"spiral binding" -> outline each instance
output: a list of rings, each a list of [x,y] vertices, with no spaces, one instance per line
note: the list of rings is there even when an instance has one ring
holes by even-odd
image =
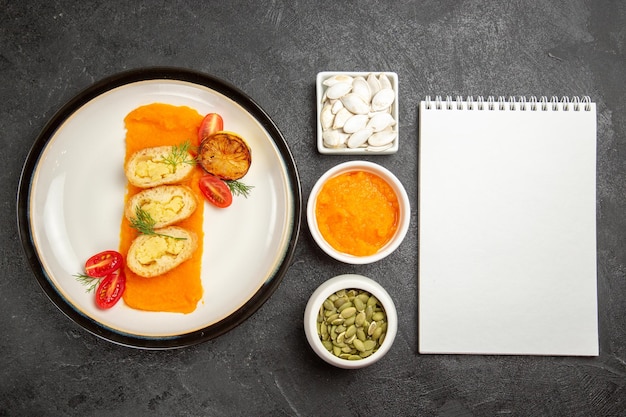
[[[560,99],[554,95],[549,99],[545,96],[540,97],[538,101],[537,96],[531,96],[530,98],[509,96],[510,97],[499,96],[497,99],[493,96],[489,96],[485,100],[481,95],[476,98],[469,96],[465,99],[461,96],[456,96],[453,100],[453,96],[446,96],[445,100],[440,96],[436,96],[433,101],[430,96],[426,96],[425,101],[425,108],[440,110],[444,109],[451,110],[499,110],[524,111],[528,110],[533,111],[591,111],[591,98],[583,95],[582,99],[576,96],[570,98],[565,96]]]

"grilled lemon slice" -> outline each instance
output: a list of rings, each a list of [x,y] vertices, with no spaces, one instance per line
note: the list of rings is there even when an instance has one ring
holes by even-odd
[[[248,171],[251,164],[251,152],[249,147],[243,138],[235,133],[227,131],[218,131],[202,141],[199,151],[199,162],[205,171],[225,180],[236,180],[242,178]]]

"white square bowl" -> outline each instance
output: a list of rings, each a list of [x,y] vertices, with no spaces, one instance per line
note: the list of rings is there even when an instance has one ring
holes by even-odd
[[[398,88],[398,77],[396,73],[392,72],[377,72],[373,71],[365,72],[334,72],[326,71],[317,73],[316,82],[316,98],[317,116],[316,120],[317,132],[317,148],[319,153],[324,154],[357,155],[375,155],[392,154],[397,152],[399,148],[399,117]],[[395,95],[393,102],[388,110],[395,122],[392,128],[396,134],[395,139],[388,146],[382,147],[363,146],[351,148],[345,145],[338,147],[332,147],[328,146],[324,143],[321,119],[322,110],[326,100],[326,94],[328,87],[323,83],[327,80],[337,75],[348,76],[353,78],[360,77],[367,78],[371,73],[378,77],[383,73],[388,78]]]

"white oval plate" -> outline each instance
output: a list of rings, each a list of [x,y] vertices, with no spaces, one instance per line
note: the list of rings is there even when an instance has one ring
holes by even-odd
[[[127,72],[103,80],[78,95],[56,114],[38,137],[24,165],[18,195],[18,219],[22,244],[38,281],[52,302],[70,318],[90,332],[116,343],[140,348],[161,349],[186,346],[214,338],[235,327],[255,312],[270,296],[282,280],[294,251],[300,227],[301,191],[296,166],[284,138],[266,113],[250,98],[234,87],[211,76],[186,70],[169,68],[152,68]],[[99,251],[118,248],[126,181],[123,169],[125,150],[124,117],[136,107],[154,102],[189,106],[202,114],[216,112],[222,115],[226,129],[236,132],[245,137],[252,151],[253,163],[243,182],[254,187],[248,198],[236,197],[228,209],[218,209],[205,202],[202,271],[203,297],[195,311],[188,314],[141,311],[129,308],[122,301],[108,311],[96,308],[94,297],[74,276],[82,271],[86,259]]]

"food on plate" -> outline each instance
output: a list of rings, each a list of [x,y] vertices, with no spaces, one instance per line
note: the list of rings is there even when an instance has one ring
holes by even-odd
[[[315,215],[320,232],[325,240],[338,251],[356,256],[366,256],[374,254],[392,238],[398,228],[399,208],[398,198],[392,188],[384,179],[373,173],[362,171],[352,171],[338,175],[327,180],[320,190],[316,200]]]
[[[199,151],[198,160],[203,169],[208,173],[216,176],[224,180],[237,180],[245,176],[249,169],[252,161],[250,148],[246,142],[242,137],[235,133],[227,131],[218,131],[202,140]]]
[[[111,250],[106,250],[92,256],[85,262],[85,272],[89,277],[100,278],[108,275],[120,268],[123,264],[123,257],[119,252]]]
[[[204,118],[202,122],[198,131],[198,135],[199,143],[213,134],[224,129],[224,123],[222,118],[219,114],[215,113],[208,113]]]
[[[232,205],[233,195],[227,183],[219,178],[211,174],[208,174],[199,179],[199,185],[200,189],[208,201],[217,207],[221,208],[225,208]]]
[[[234,193],[228,189],[233,186],[238,194],[246,195],[252,188],[236,181],[247,173],[251,162],[250,148],[238,134],[223,131],[223,120],[219,114],[213,113],[203,116],[190,107],[158,103],[153,103],[135,108],[125,117],[126,135],[125,172],[128,180],[125,201],[125,214],[122,220],[120,235],[120,252],[126,255],[126,287],[123,297],[128,307],[148,311],[191,313],[196,309],[203,295],[202,278],[202,256],[204,236],[204,204],[197,204],[205,199],[218,207],[230,206]],[[207,180],[207,167],[196,164],[203,149],[209,168],[215,172]],[[194,196],[195,209],[183,214],[191,205],[191,199],[182,198],[184,188]]]
[[[126,288],[123,295],[124,301],[131,308],[147,311],[190,313],[196,309],[203,294],[203,290],[201,278],[203,243],[204,204],[197,204],[196,208],[190,216],[175,223],[176,227],[182,228],[195,234],[195,249],[189,258],[174,268],[157,276],[147,278],[136,273],[126,264],[125,270],[126,276]],[[162,103],[153,103],[133,109],[125,118],[126,134],[126,161],[129,161],[132,155],[146,148],[163,147],[180,149],[181,144],[188,144],[188,151],[196,149],[199,144],[198,137],[198,130],[204,117],[195,110],[186,106],[178,106]],[[206,174],[198,167],[186,163],[179,166],[192,168],[190,174],[175,185],[187,187],[194,195],[197,202],[203,201],[204,197],[198,186],[198,179]],[[121,222],[119,251],[123,254],[127,254],[133,241],[141,235],[124,214]],[[127,194],[124,201],[125,205],[137,194],[145,190],[132,184],[129,179],[127,186]],[[162,232],[157,227],[154,232]]]
[[[229,180],[225,181],[233,196],[242,196],[246,198],[248,197],[251,191],[255,187],[246,184],[238,180]]]
[[[163,146],[151,147],[142,149],[132,154],[128,160],[125,167],[125,173],[127,178],[130,183],[138,187],[143,188],[154,187],[159,185],[179,183],[189,178],[194,170],[195,162],[195,158],[188,150],[188,145],[184,143],[179,145]]]
[[[111,250],[107,250],[91,256],[86,262],[84,274],[74,275],[80,283],[87,286],[87,292],[91,292],[95,290],[95,301],[97,306],[102,309],[108,309],[115,305],[121,298],[125,289],[125,285],[126,279],[124,271],[124,261],[122,256],[119,252]]]
[[[197,247],[197,237],[195,233],[180,227],[170,226],[165,228],[159,229],[157,234],[146,235],[144,234],[140,235],[134,239],[129,248],[126,259],[127,266],[136,274],[142,277],[149,278],[157,276],[169,271],[175,268],[187,260],[190,259]]]
[[[237,180],[247,174],[251,161],[251,155],[249,147],[243,138],[231,132],[223,131],[224,125],[222,117],[216,113],[210,113],[205,116],[198,131],[198,137],[201,147],[199,158],[202,160],[204,154],[205,163],[200,165],[210,174],[200,179],[200,187],[208,201],[219,208],[229,207],[232,202],[232,196],[237,195],[247,197],[253,187]],[[221,134],[213,138],[217,133]]]
[[[125,290],[126,278],[125,273],[123,269],[119,269],[118,271],[103,278],[96,289],[96,305],[102,309],[108,309],[114,306],[122,297]]]
[[[136,221],[138,217],[137,213],[138,211],[147,213],[154,221],[153,228],[162,228],[179,222],[189,217],[196,210],[197,204],[197,199],[190,187],[183,185],[164,185],[146,189],[132,196],[127,202],[125,208],[125,216],[131,222]]]

